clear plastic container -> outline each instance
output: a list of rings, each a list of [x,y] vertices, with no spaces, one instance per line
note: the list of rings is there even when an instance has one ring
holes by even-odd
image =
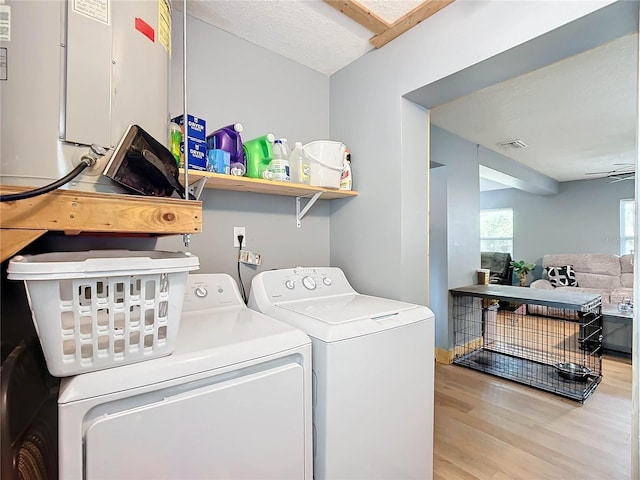
[[[288,157],[289,157],[286,144],[286,139],[275,139],[273,146],[273,158],[270,165],[270,169],[272,174],[272,180],[288,182],[291,180],[290,175],[290,166]]]
[[[305,184],[310,184],[310,169],[308,160],[302,153],[302,142],[296,142],[294,148],[289,156],[290,172],[291,181],[296,183]]]

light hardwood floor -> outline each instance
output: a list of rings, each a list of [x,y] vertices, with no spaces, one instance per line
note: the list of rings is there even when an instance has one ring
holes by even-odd
[[[629,361],[606,356],[603,362],[603,380],[592,395],[582,404],[523,385],[460,366],[436,364],[434,442],[434,480],[480,479],[485,480],[561,480],[630,480],[631,386],[631,365]]]

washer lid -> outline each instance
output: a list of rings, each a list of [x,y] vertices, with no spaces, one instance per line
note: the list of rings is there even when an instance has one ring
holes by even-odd
[[[357,321],[363,319],[373,319],[399,313],[403,311],[415,309],[416,305],[388,299],[357,294],[347,294],[309,300],[301,300],[287,303],[275,304],[279,307],[298,314],[303,315],[327,324],[334,325]]]
[[[333,342],[375,333],[424,320],[433,316],[432,312],[426,307],[394,300],[358,294],[346,294],[319,298],[278,303],[266,313],[284,321],[300,329],[312,337],[327,342]]]
[[[245,305],[186,313],[182,316],[175,349],[171,355],[122,366],[97,371],[62,379],[61,390],[58,401],[60,404],[131,389],[216,369],[223,369],[234,365],[291,350],[310,343],[309,337],[298,329],[248,308]]]

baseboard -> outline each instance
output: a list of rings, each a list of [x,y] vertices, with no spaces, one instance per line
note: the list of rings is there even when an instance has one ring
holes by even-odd
[[[435,356],[436,362],[443,364],[451,364],[453,359],[453,352],[448,350],[437,348],[435,348]]]
[[[473,351],[482,347],[483,343],[483,338],[479,337],[471,341],[464,345],[459,345],[453,350],[448,350],[437,348],[435,348],[435,358],[438,363],[445,364],[451,364],[456,356],[456,355],[460,355],[466,352]]]

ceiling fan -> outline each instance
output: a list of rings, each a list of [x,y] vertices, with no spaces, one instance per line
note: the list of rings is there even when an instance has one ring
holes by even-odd
[[[614,163],[613,165],[619,167],[613,170],[596,172],[586,172],[585,175],[601,175],[600,179],[601,178],[610,178],[614,179],[609,183],[614,183],[619,182],[625,180],[635,180],[635,164],[631,163]]]

